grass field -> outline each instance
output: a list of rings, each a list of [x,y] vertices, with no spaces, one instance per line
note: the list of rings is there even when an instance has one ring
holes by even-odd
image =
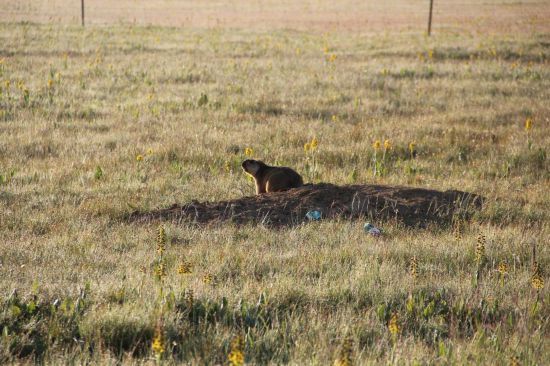
[[[257,27],[172,27],[113,24],[84,28],[69,24],[10,23],[4,16],[0,29],[0,363],[156,363],[220,364],[243,357],[248,364],[545,364],[550,357],[549,226],[550,67],[550,32],[527,5],[510,32],[502,25],[470,32],[467,25],[441,26],[430,39],[419,30],[406,29],[365,32],[337,28],[331,31],[282,29],[277,21]],[[486,206],[470,221],[418,230],[392,221],[375,222],[386,231],[381,239],[364,235],[362,221],[322,221],[278,230],[252,225],[241,227],[228,224],[201,227],[188,223],[131,224],[124,218],[135,209],[148,210],[194,200],[222,200],[254,194],[254,186],[240,170],[240,162],[248,156],[297,169],[308,182],[401,184],[438,189],[461,189],[486,196]],[[518,3],[489,2],[505,14]],[[374,142],[389,143],[384,159]],[[304,145],[316,138],[317,149],[305,151]],[[546,9],[543,3],[532,2],[534,9]],[[532,246],[539,266],[532,267]]]

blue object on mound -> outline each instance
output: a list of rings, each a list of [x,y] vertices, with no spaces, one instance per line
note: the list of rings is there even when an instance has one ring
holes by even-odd
[[[381,234],[381,230],[373,225],[373,224],[367,222],[364,226],[364,231],[374,236],[380,236]]]
[[[321,219],[321,212],[317,210],[311,210],[306,213],[306,218],[312,221],[317,221]]]

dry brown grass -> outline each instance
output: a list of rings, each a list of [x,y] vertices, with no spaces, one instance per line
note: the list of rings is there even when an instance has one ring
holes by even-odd
[[[223,28],[263,30],[286,29],[329,31],[380,32],[412,31],[417,32],[426,28],[428,8],[428,1],[360,1],[356,0],[332,1],[323,0],[293,1],[253,1],[249,0],[223,1],[125,0],[95,0],[86,2],[86,18],[88,24],[112,24],[127,23],[141,25],[175,26],[189,28]],[[436,0],[434,7],[434,31],[481,33],[519,33],[528,34],[534,31],[548,31],[550,27],[547,20],[550,16],[550,5],[544,1],[470,1]],[[64,0],[18,1],[0,0],[0,20],[17,21],[54,22],[78,24],[80,20],[80,2]]]
[[[166,341],[163,356],[167,363],[225,364],[234,337],[243,335],[245,359],[252,364],[328,364],[339,356],[349,338],[356,364],[398,363],[505,364],[516,358],[522,364],[543,364],[549,353],[548,236],[550,116],[550,35],[537,19],[520,33],[503,32],[471,33],[466,23],[457,31],[442,27],[429,39],[420,31],[369,33],[230,29],[188,29],[116,25],[82,28],[77,25],[0,23],[0,234],[0,362],[99,363],[121,360],[128,363],[154,362],[151,342],[160,328]],[[225,200],[253,194],[254,188],[238,168],[247,147],[270,163],[292,166],[312,182],[404,184],[442,190],[459,188],[488,197],[486,210],[462,225],[458,239],[450,227],[434,225],[424,230],[407,229],[391,221],[379,221],[387,234],[378,240],[364,234],[361,221],[328,220],[276,231],[259,225],[198,227],[188,223],[168,223],[166,248],[160,259],[156,243],[158,224],[142,225],[128,223],[123,217],[135,209],[148,210],[193,200]],[[393,147],[375,177],[373,141],[390,139]],[[484,260],[475,261],[478,234],[486,235]],[[544,7],[531,2],[496,6],[503,13],[514,7]],[[315,137],[320,141],[315,154],[305,153],[303,145]],[[531,249],[535,243],[541,273],[532,270]],[[398,335],[389,334],[388,323],[397,313]],[[191,275],[176,272],[183,262],[194,265]],[[541,290],[533,288],[534,273],[546,281]],[[162,282],[154,278],[161,262],[167,273]],[[502,262],[508,263],[504,282],[497,270]],[[417,261],[416,278],[408,272],[413,256]],[[408,143],[415,141],[417,156],[411,159]],[[524,131],[525,119],[532,118],[532,129]]]

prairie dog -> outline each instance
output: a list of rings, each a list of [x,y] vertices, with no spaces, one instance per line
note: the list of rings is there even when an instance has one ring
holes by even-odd
[[[242,163],[242,167],[245,172],[254,178],[256,187],[256,194],[266,193],[267,192],[278,192],[287,190],[291,188],[296,188],[303,185],[303,179],[297,172],[287,167],[281,167],[269,166],[258,160],[247,159]]]

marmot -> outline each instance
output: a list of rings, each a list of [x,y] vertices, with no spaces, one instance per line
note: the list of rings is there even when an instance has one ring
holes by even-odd
[[[303,185],[303,181],[301,176],[297,172],[290,168],[286,167],[281,167],[269,166],[258,160],[247,159],[242,164],[243,170],[254,178],[256,187],[256,194],[259,194],[269,192],[277,192],[299,187]]]

